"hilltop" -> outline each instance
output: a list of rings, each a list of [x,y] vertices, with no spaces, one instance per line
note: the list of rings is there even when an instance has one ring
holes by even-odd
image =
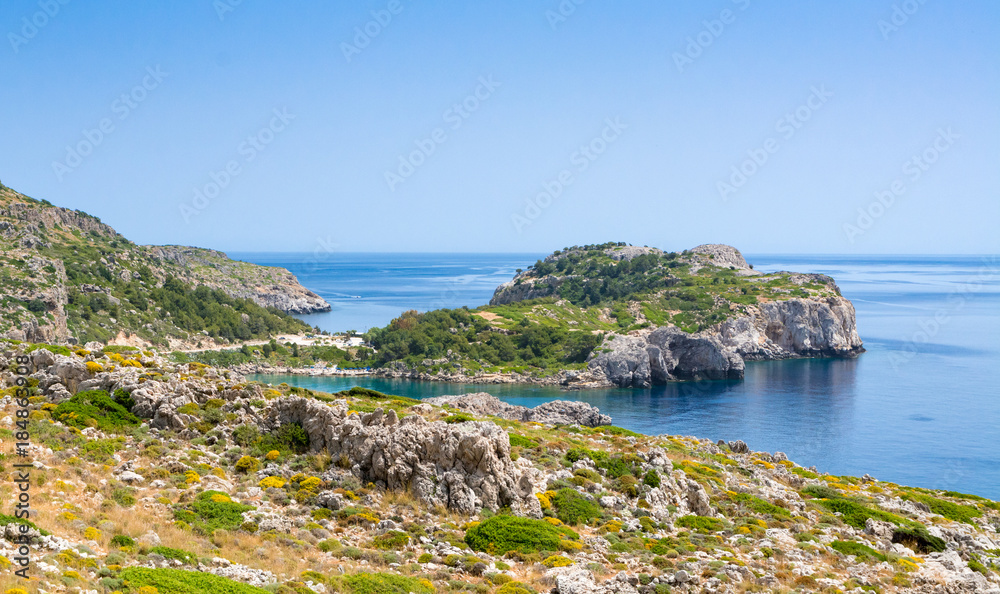
[[[177,246],[143,246],[134,244],[94,216],[36,200],[0,185],[0,282],[0,335],[39,342],[74,343],[121,341],[181,348],[199,343],[222,344],[254,338],[267,338],[271,333],[304,331],[309,327],[286,314],[326,311],[331,307],[324,300],[301,286],[288,270],[234,261],[217,251]]]
[[[871,477],[836,476],[796,464],[781,452],[753,452],[746,444],[667,435],[645,436],[614,426],[594,409],[579,403],[552,403],[536,409],[511,408],[485,393],[420,401],[357,388],[335,394],[249,382],[236,373],[195,363],[177,364],[153,350],[112,347],[92,351],[0,340],[0,467],[5,491],[0,510],[0,592],[120,592],[124,594],[540,594],[637,594],[774,592],[1000,594],[1000,503],[975,495],[905,486]],[[15,518],[14,479],[27,472],[31,512],[28,518]],[[20,534],[30,542],[29,582],[12,575]],[[25,408],[13,400],[16,360],[29,383]],[[26,459],[15,451],[16,442],[29,442]],[[26,472],[12,463],[34,462]]]
[[[678,253],[614,242],[599,245],[577,246],[557,251],[498,287],[489,304],[473,309],[445,309],[422,313],[409,310],[386,327],[368,332],[369,342],[378,352],[373,361],[387,375],[468,382],[541,382],[583,387],[608,385],[643,386],[675,380],[742,378],[745,361],[808,357],[855,357],[864,350],[856,330],[853,304],[842,296],[834,280],[826,275],[788,272],[758,273],[734,247],[715,244],[703,245]]]

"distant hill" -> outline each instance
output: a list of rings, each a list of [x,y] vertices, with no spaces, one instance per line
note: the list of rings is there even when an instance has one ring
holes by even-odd
[[[386,327],[370,331],[367,338],[378,351],[376,364],[388,375],[485,383],[526,381],[580,386],[597,385],[643,386],[672,380],[742,378],[744,361],[804,357],[852,357],[864,351],[855,328],[854,309],[830,276],[787,272],[761,273],[754,270],[735,247],[710,243],[677,253],[613,242],[598,245],[576,246],[555,252],[497,288],[490,304],[479,308],[405,313]]]
[[[36,200],[0,184],[0,336],[37,342],[137,341],[179,348],[203,340],[216,344],[266,337],[274,333],[301,331],[309,327],[287,314],[327,311],[331,308],[323,299],[301,286],[288,270],[234,261],[221,252],[181,246],[142,246],[134,244],[94,216]]]

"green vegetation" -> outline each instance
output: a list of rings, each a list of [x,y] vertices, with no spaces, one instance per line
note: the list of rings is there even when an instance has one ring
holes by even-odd
[[[349,594],[434,594],[435,590],[428,581],[412,577],[386,573],[358,573],[337,578],[336,581],[343,585]]]
[[[372,546],[377,549],[386,550],[399,550],[406,546],[410,540],[410,536],[404,532],[396,530],[392,530],[375,537],[372,542]]]
[[[560,542],[564,540],[579,540],[579,535],[571,529],[561,526],[555,526],[545,521],[505,515],[499,515],[490,518],[467,531],[464,540],[472,549],[498,555],[513,551],[524,553],[532,553],[540,551],[560,551]]]
[[[175,506],[174,513],[175,519],[186,523],[201,533],[210,534],[218,529],[231,530],[238,530],[243,523],[242,513],[256,508],[252,506],[244,505],[233,502],[227,495],[218,491],[209,490],[201,493],[191,502],[187,505],[181,504]]]
[[[863,544],[857,542],[837,540],[831,543],[830,547],[839,552],[846,555],[854,555],[860,559],[865,559],[879,562],[886,561],[887,557],[883,554]]]
[[[716,518],[694,515],[687,515],[680,518],[675,522],[677,526],[690,529],[697,532],[705,533],[709,533],[721,531],[724,527],[724,523],[720,520]]]
[[[868,518],[878,520],[900,525],[910,521],[897,515],[867,506],[856,501],[843,498],[836,499],[822,499],[817,502],[829,511],[842,514],[841,520],[857,529],[864,529]]]
[[[176,569],[156,569],[133,567],[121,572],[120,576],[135,592],[144,587],[155,587],[157,594],[270,594],[267,590],[247,585],[207,573],[201,572]]]
[[[572,525],[589,523],[593,520],[603,518],[603,511],[599,505],[576,490],[569,488],[564,488],[557,491],[552,498],[552,504],[557,508],[556,517],[564,523]]]
[[[973,524],[972,518],[981,517],[983,513],[971,506],[957,504],[922,493],[916,492],[911,492],[902,495],[903,498],[919,502],[928,506],[932,512],[940,515],[955,521]]]
[[[128,431],[139,424],[140,420],[103,390],[92,390],[80,392],[56,406],[52,413],[53,418],[67,425],[79,428],[95,427],[101,431],[119,433]]]
[[[730,499],[734,502],[758,514],[772,516],[778,518],[788,518],[792,516],[787,509],[777,506],[757,497],[744,493],[736,493],[735,495],[731,495]]]
[[[511,433],[509,436],[509,442],[512,447],[531,448],[537,447],[538,444],[535,441],[525,437],[518,434]]]
[[[155,546],[150,551],[151,554],[157,554],[167,559],[176,560],[187,565],[197,564],[197,556],[192,553],[185,551],[164,546]]]

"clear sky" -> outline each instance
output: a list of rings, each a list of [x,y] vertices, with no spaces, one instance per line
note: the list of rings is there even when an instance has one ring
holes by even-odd
[[[174,2],[86,2],[82,0],[4,0],[0,5],[0,181],[26,194],[97,215],[136,242],[183,244],[235,251],[548,251],[568,245],[616,240],[680,250],[701,243],[730,243],[747,252],[883,253],[1000,253],[1000,3],[931,1],[767,2],[748,0],[599,2],[592,0],[441,2],[386,0],[348,2],[237,0]]]

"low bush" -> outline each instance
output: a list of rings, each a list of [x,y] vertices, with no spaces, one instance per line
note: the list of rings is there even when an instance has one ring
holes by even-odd
[[[831,548],[845,555],[854,555],[860,560],[871,560],[879,562],[886,561],[887,557],[883,554],[863,544],[857,542],[837,540],[830,544]]]
[[[357,573],[357,574],[340,577],[335,580],[340,583],[333,586],[342,585],[349,594],[434,594],[435,590],[433,586],[429,581],[413,577],[384,573]]]
[[[824,499],[817,502],[831,512],[840,513],[842,521],[860,530],[864,529],[868,518],[900,525],[909,521],[894,514],[870,507],[856,501],[842,498],[836,499]]]
[[[133,591],[139,591],[143,588],[155,588],[156,594],[271,594],[266,590],[244,584],[208,573],[175,569],[156,569],[136,567],[131,567],[121,572],[120,577],[129,584]]]
[[[409,535],[405,532],[393,530],[377,536],[373,539],[372,544],[373,548],[384,550],[398,550],[404,547],[409,543],[410,539]]]
[[[240,504],[232,501],[226,494],[212,490],[201,492],[190,504],[176,506],[174,512],[175,519],[184,521],[203,534],[210,534],[219,528],[232,531],[239,529],[244,522],[242,516],[243,512],[255,509],[254,507]]]
[[[155,546],[150,551],[151,554],[157,554],[167,559],[176,560],[184,564],[197,564],[197,557],[195,554],[185,551],[164,546]]]
[[[737,493],[730,495],[730,499],[736,503],[744,506],[748,509],[756,513],[781,518],[787,518],[791,516],[790,512],[786,509],[778,506],[759,498],[746,493]]]
[[[601,506],[573,489],[565,488],[559,490],[551,499],[552,504],[556,507],[557,516],[563,523],[574,525],[582,523],[587,524],[593,519],[603,517],[603,512]]]
[[[545,521],[512,516],[500,515],[489,518],[467,531],[464,540],[474,550],[500,555],[513,551],[524,553],[532,553],[540,551],[561,551],[561,540],[577,541],[580,535],[565,526],[555,526]]]
[[[678,519],[675,524],[679,527],[688,528],[694,531],[704,533],[716,532],[721,531],[724,527],[723,522],[716,518],[694,515],[687,515]]]
[[[509,442],[512,447],[520,447],[528,449],[535,448],[538,444],[534,441],[521,435],[515,434],[509,434]]]
[[[983,514],[977,508],[970,506],[957,504],[922,493],[908,493],[902,496],[904,499],[908,499],[922,503],[928,506],[932,512],[940,515],[955,521],[973,524],[972,518],[979,517]]]
[[[94,427],[105,432],[125,432],[140,424],[140,420],[119,403],[112,399],[105,390],[91,390],[76,394],[69,399],[59,404],[52,412],[52,418],[65,424],[82,429],[88,427]]]

